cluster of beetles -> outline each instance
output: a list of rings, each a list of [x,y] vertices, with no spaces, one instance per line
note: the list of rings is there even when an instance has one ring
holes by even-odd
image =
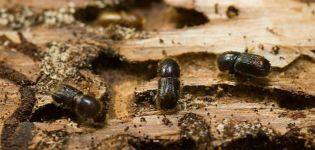
[[[52,97],[57,105],[63,108],[74,112],[82,122],[97,122],[101,123],[104,122],[105,118],[104,104],[100,101],[91,96],[85,94],[81,91],[67,84],[60,84],[52,94]],[[180,98],[180,66],[173,58],[167,58],[161,61],[160,60],[157,71],[159,77],[157,95],[155,102],[158,109],[164,112],[171,113],[176,111],[178,101]],[[231,74],[239,75],[247,77],[251,77],[258,78],[267,76],[271,70],[271,66],[268,60],[261,56],[253,54],[229,51],[220,55],[217,60],[218,67],[220,71],[227,71]],[[92,7],[87,7],[83,9],[79,9],[77,14],[75,17],[83,22],[95,24],[106,27],[112,24],[117,25],[138,28],[136,29],[142,28],[143,22],[145,21],[143,17],[139,15],[121,10],[119,11],[107,10],[103,10]]]
[[[52,93],[52,97],[57,105],[65,109],[72,111],[84,122],[104,122],[105,118],[105,113],[103,103],[91,96],[85,94],[81,91],[69,85],[62,84]],[[157,107],[160,111],[171,113],[175,111],[177,107],[177,103],[180,98],[180,67],[176,60],[171,58],[167,58],[161,61],[160,61],[157,69],[158,77],[159,77],[158,84],[157,97],[155,101]],[[253,54],[229,51],[220,55],[217,60],[217,64],[220,71],[228,72],[231,74],[240,75],[246,77],[255,78],[259,78],[267,76],[271,70],[271,66],[269,61],[265,58],[261,56]]]

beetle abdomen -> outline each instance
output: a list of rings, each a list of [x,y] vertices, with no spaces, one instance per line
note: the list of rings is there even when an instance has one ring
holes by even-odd
[[[159,85],[158,92],[158,96],[157,103],[158,107],[159,107],[164,110],[169,110],[175,108],[177,104],[178,98],[179,100],[180,90],[180,81],[176,78],[168,77],[164,77],[159,80],[158,87]]]
[[[76,108],[75,111],[79,116],[86,118],[92,118],[99,114],[101,111],[102,107],[100,102],[98,101],[93,97],[86,95],[81,95],[77,98],[79,99],[75,108]]]
[[[251,54],[243,53],[239,55],[235,61],[234,66],[234,71],[240,74],[249,76],[258,77],[262,77],[266,76],[270,73],[271,67],[270,63],[268,60],[261,56],[253,54]]]

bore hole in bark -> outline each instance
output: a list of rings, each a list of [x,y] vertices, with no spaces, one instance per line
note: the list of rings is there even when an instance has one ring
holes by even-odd
[[[96,20],[101,10],[99,7],[95,6],[85,6],[87,7],[79,8],[77,9],[74,15],[75,19],[86,23],[90,23]]]
[[[141,79],[142,80],[150,80],[155,77],[156,77],[157,73],[156,69],[157,67],[157,61],[134,62],[129,62],[125,60],[121,57],[116,55],[103,53],[96,59],[92,62],[92,64],[93,72],[97,74],[102,74],[106,76],[108,74],[109,82],[113,81],[115,77],[116,78],[117,78],[125,76],[136,76],[136,77]],[[112,76],[108,73],[111,73],[111,72],[117,74],[114,76],[113,74]]]
[[[203,13],[197,12],[199,11],[184,9],[179,8],[175,10],[178,12],[175,14],[173,18],[176,23],[176,27],[179,28],[189,27],[201,25],[206,23],[210,21],[208,19]]]
[[[247,137],[235,140],[227,144],[223,144],[223,146],[219,148],[226,150],[243,149],[254,149],[258,150],[271,149],[285,149],[289,150],[300,149],[312,149],[304,146],[306,140],[302,139],[298,139],[293,137],[278,137],[271,140],[270,139],[267,135],[263,133],[259,133],[257,136],[247,135]]]
[[[226,98],[233,100],[237,99],[240,102],[259,102],[257,103],[266,102],[273,102],[278,103],[279,108],[284,108],[292,110],[297,110],[310,109],[315,107],[314,101],[315,97],[310,95],[296,94],[284,90],[274,89],[275,90],[264,89],[261,87],[256,87],[244,85],[230,86],[231,85],[219,84],[221,85],[205,86],[183,86],[181,91],[182,95],[181,101],[185,101],[185,103],[179,103],[180,107],[185,107],[198,108],[200,107],[194,104],[194,100],[203,101],[205,105],[209,102],[216,101],[225,100],[225,102],[229,103]],[[154,105],[154,99],[156,95],[156,91],[152,90],[148,90],[140,93],[136,93],[135,98],[136,101],[140,106],[151,107]],[[188,97],[184,96],[186,95],[191,95]]]
[[[315,103],[314,101],[315,97],[310,95],[301,95],[293,93],[292,93],[285,91],[280,91],[277,96],[279,101],[279,105],[280,107],[289,109],[294,110],[306,109],[310,109],[315,107]]]
[[[76,115],[72,112],[68,110],[66,110],[56,106],[55,104],[49,104],[42,106],[35,111],[32,115],[30,120],[31,122],[35,122],[54,121],[63,118],[69,118],[72,120],[77,120]]]
[[[152,30],[160,30],[180,28],[196,26],[204,24],[210,21],[208,19],[204,14],[194,10],[179,8],[175,8],[170,6],[166,4],[160,0],[144,0],[136,1],[132,0],[118,5],[101,8],[97,6],[88,6],[77,9],[74,16],[77,20],[90,25],[100,25],[105,27],[109,24],[118,24],[122,26],[145,30],[151,31]],[[100,21],[99,18],[107,18],[106,21]],[[123,12],[127,15],[118,15]],[[135,20],[130,22],[129,23],[128,19]],[[137,19],[132,19],[130,18],[139,18]],[[103,17],[100,16],[103,14]]]
[[[226,14],[228,18],[233,18],[238,16],[239,14],[239,9],[237,7],[233,6],[229,6],[226,11]]]
[[[125,2],[127,3],[123,3],[122,6],[122,7],[129,8],[140,8],[144,9],[149,7],[153,7],[155,5],[153,4],[159,3],[163,3],[163,1],[161,0],[129,0],[127,1]]]
[[[144,24],[147,19],[147,18],[146,14],[150,14],[151,8],[155,7],[154,4],[158,3],[159,4],[163,2],[160,0],[144,0],[136,1],[132,0],[130,1],[125,1],[122,3],[113,5],[109,5],[104,7],[100,7],[95,5],[92,5],[80,8],[77,9],[75,14],[74,15],[75,19],[84,23],[86,23],[92,25],[107,27],[109,25],[118,25],[133,28],[139,29],[143,29]]]
[[[261,88],[263,87],[256,87],[244,85],[231,86],[222,84],[223,85],[216,85],[211,87],[205,86],[187,86],[183,87],[183,94],[189,93],[197,97],[198,96],[214,95],[218,101],[222,97],[234,97],[240,100],[243,100],[250,103],[253,99],[256,102],[274,102],[278,103],[279,107],[293,110],[297,110],[314,108],[315,106],[314,100],[315,98],[314,96],[301,94],[292,93],[288,91],[276,89],[272,90],[266,89]]]
[[[196,142],[190,139],[181,139],[177,141],[172,141],[174,142],[169,141],[157,140],[157,141],[141,139],[137,138],[130,138],[128,141],[128,143],[138,150],[146,149],[153,150],[167,150],[171,149],[176,150],[192,150],[197,149],[197,145]]]

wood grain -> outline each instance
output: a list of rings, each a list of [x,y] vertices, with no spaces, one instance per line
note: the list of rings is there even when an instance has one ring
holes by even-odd
[[[156,32],[143,40],[135,38],[126,40],[116,41],[108,38],[109,30],[101,30],[97,28],[75,24],[66,26],[52,26],[40,25],[29,28],[25,28],[20,31],[26,40],[38,46],[38,52],[44,55],[49,51],[48,45],[52,43],[69,44],[72,49],[66,49],[74,54],[73,58],[61,65],[69,65],[78,70],[73,77],[65,77],[56,81],[44,76],[42,70],[47,64],[43,59],[36,60],[21,52],[4,45],[0,47],[0,60],[35,83],[36,91],[36,103],[33,111],[33,115],[42,107],[54,103],[47,91],[40,91],[48,82],[67,83],[99,99],[110,98],[108,119],[105,128],[95,128],[82,125],[70,118],[60,117],[47,121],[39,119],[35,119],[33,128],[26,130],[32,130],[33,136],[30,143],[29,148],[38,148],[45,144],[50,143],[46,148],[87,149],[95,148],[95,145],[114,145],[111,140],[124,136],[142,139],[148,138],[159,143],[163,141],[175,142],[181,140],[182,130],[178,122],[185,113],[195,113],[205,119],[211,133],[211,146],[218,147],[228,145],[238,140],[249,138],[245,135],[255,136],[262,132],[272,138],[288,141],[287,137],[292,132],[298,130],[293,139],[298,138],[314,149],[315,145],[314,129],[315,123],[315,84],[313,80],[315,55],[315,17],[314,13],[315,7],[313,1],[308,4],[297,0],[255,0],[251,1],[241,0],[230,1],[206,0],[164,0],[168,5],[179,8],[195,10],[203,14],[211,21],[203,25],[179,29],[175,28]],[[176,58],[181,67],[182,94],[179,104],[179,110],[172,114],[166,115],[156,109],[154,103],[158,77],[150,71],[155,72],[158,61],[166,57]],[[230,50],[242,52],[246,51],[266,57],[271,63],[273,70],[267,78],[261,79],[249,79],[239,78],[219,71],[216,62],[217,55]],[[0,109],[0,130],[5,122],[21,104],[20,86],[4,77],[0,81]],[[4,1],[0,1],[0,7],[7,7],[19,4],[30,6],[39,11],[46,8],[57,9],[69,2],[65,0],[45,3],[33,0],[17,1],[13,0],[9,5]],[[17,44],[23,44],[18,32],[5,28],[1,28],[0,35],[4,35]],[[239,16],[231,18],[227,17],[226,11],[231,5],[239,10]],[[24,133],[23,125],[29,123],[18,123],[15,134]],[[90,2],[75,0],[76,7],[80,7]],[[95,60],[99,61],[100,68],[89,68]],[[275,54],[272,49],[279,46],[279,53]],[[80,46],[86,46],[89,50],[82,50]],[[171,124],[165,124],[165,117],[169,120]],[[53,90],[48,87],[44,90]],[[97,69],[103,70],[97,73]]]
[[[145,61],[162,59],[164,50],[168,56],[176,56],[188,53],[194,53],[203,52],[217,54],[230,50],[244,52],[246,48],[249,53],[258,54],[264,56],[270,61],[272,66],[278,68],[282,68],[288,65],[301,56],[305,55],[311,57],[314,61],[314,53],[310,52],[314,47],[314,37],[311,33],[315,32],[314,23],[314,15],[310,12],[315,9],[313,5],[309,6],[300,2],[291,0],[278,1],[258,0],[249,2],[241,0],[237,1],[178,1],[167,0],[170,5],[187,8],[195,8],[197,11],[205,13],[210,20],[209,23],[198,27],[176,30],[159,32],[161,33],[148,39],[138,40],[123,41],[114,46],[123,57],[130,61]],[[212,16],[213,12],[211,10],[215,4],[225,7],[232,5],[237,7],[240,11],[240,15],[232,19],[216,20],[212,21]],[[277,56],[270,53],[273,46],[280,46],[280,52]],[[262,45],[265,47],[262,51],[258,45]],[[287,7],[282,7],[282,3],[286,3]],[[142,57],[144,53],[148,57]]]

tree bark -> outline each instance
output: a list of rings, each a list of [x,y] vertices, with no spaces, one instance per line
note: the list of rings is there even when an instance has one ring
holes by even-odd
[[[128,29],[116,28],[99,28],[75,22],[67,25],[52,25],[42,24],[25,27],[17,31],[5,25],[0,32],[0,89],[0,109],[1,149],[19,148],[30,149],[106,149],[122,148],[137,149],[154,148],[160,149],[174,148],[180,149],[190,145],[197,149],[269,148],[310,149],[315,148],[315,83],[312,78],[315,72],[315,26],[315,6],[313,1],[283,0],[274,1],[268,0],[205,1],[197,0],[164,0],[170,7],[197,11],[209,19],[208,23],[198,26],[163,31],[151,32],[144,37],[138,38],[144,32],[129,30],[133,36],[122,34],[129,37],[122,40],[115,40],[110,38]],[[62,111],[55,106],[51,94],[55,87],[63,83],[69,84],[96,98],[104,103],[106,111],[106,125],[100,129],[80,124],[68,111]],[[156,72],[158,61],[169,56],[177,60],[181,68],[181,97],[176,111],[171,114],[166,114],[156,108],[155,103],[158,78]],[[258,54],[269,60],[273,68],[270,75],[262,79],[238,77],[219,71],[216,64],[217,55],[229,50]],[[8,2],[0,1],[0,7],[16,7],[16,3],[31,7],[40,15],[48,8],[54,10],[63,7],[69,1],[47,2],[28,0]],[[76,9],[93,1],[74,1]],[[234,6],[233,12],[226,12]],[[192,140],[193,144],[189,144],[188,140]]]

